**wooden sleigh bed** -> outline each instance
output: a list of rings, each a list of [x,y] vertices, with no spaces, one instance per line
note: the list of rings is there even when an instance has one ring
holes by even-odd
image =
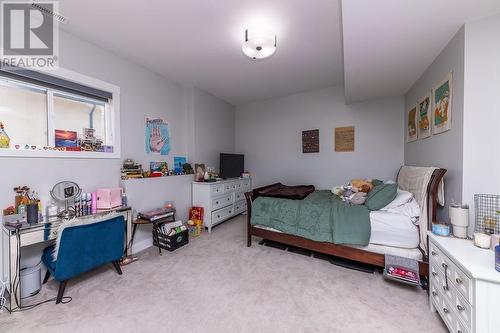
[[[375,266],[382,268],[385,266],[385,255],[380,253],[371,252],[366,250],[345,245],[341,245],[327,242],[320,242],[302,237],[262,228],[251,225],[252,209],[252,202],[259,196],[258,193],[267,188],[267,186],[245,193],[247,204],[247,245],[249,248],[252,244],[252,236],[312,251]],[[438,168],[434,171],[426,189],[427,211],[427,230],[431,230],[432,222],[436,221],[436,214],[438,202],[438,192],[440,184],[447,170]],[[428,278],[429,268],[427,256],[425,254],[429,251],[422,251],[423,255],[423,259],[419,261],[419,265],[420,275]]]

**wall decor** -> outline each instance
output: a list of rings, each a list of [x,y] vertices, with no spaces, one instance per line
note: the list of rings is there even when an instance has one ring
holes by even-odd
[[[339,127],[335,128],[334,138],[334,142],[335,152],[353,152],[355,149],[355,126],[348,126],[346,127]]]
[[[198,181],[204,181],[204,177],[206,169],[205,166],[205,164],[195,164],[195,180]]]
[[[163,161],[159,162],[154,161],[156,162],[150,162],[150,171],[151,173],[155,172],[159,172],[165,175],[166,174],[168,173],[168,166],[167,162]]]
[[[183,166],[187,161],[186,157],[184,157],[174,156],[174,171],[175,173],[179,173],[183,172]]]
[[[314,129],[316,130],[310,130],[302,131],[302,152],[305,153],[319,153],[319,129]]]
[[[430,111],[431,109],[430,104],[431,98],[431,94],[428,94],[418,101],[418,138],[423,139],[431,136],[431,116]]]
[[[450,72],[441,82],[436,85],[432,92],[433,111],[432,124],[432,130],[433,134],[438,134],[447,131],[451,129],[451,124],[452,80],[452,73]]]
[[[78,146],[77,141],[77,132],[64,130],[55,129],[55,147],[76,147]]]
[[[160,118],[152,118],[146,117],[145,122],[145,149],[147,154],[153,154],[168,155],[170,151],[170,141],[169,124]]]
[[[408,112],[407,129],[407,142],[411,142],[417,140],[418,136],[417,129],[417,106],[413,106]]]

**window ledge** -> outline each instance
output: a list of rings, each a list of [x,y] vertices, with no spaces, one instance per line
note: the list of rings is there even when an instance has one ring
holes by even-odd
[[[92,159],[120,159],[120,152],[105,153],[103,152],[77,151],[53,151],[31,150],[23,150],[7,149],[3,148],[5,149],[0,149],[0,157],[20,157],[41,158],[45,158],[49,157],[54,158],[68,158],[79,159],[83,158]]]

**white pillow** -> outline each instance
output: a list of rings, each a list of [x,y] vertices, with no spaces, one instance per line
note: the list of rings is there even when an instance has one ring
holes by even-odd
[[[390,203],[386,206],[381,209],[382,210],[389,210],[403,205],[409,202],[413,198],[413,194],[407,191],[402,190],[398,188],[396,198]]]

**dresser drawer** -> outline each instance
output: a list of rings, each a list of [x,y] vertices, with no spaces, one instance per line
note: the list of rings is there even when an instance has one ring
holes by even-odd
[[[453,307],[443,298],[441,304],[441,308],[437,308],[441,314],[441,316],[450,329],[451,329],[456,326],[457,320],[457,316],[454,311]]]
[[[469,331],[464,324],[459,320],[457,320],[456,323],[455,327],[455,331],[453,332],[460,333],[470,333],[470,329]]]
[[[224,191],[227,192],[234,191],[236,188],[236,183],[238,182],[229,182],[231,183],[226,183],[224,186]]]
[[[472,319],[472,309],[470,304],[458,293],[457,294],[455,300],[455,311],[458,315],[458,316],[465,325],[464,326],[469,330],[471,329]]]
[[[218,184],[214,185],[211,185],[210,187],[210,191],[211,195],[215,195],[222,194],[224,190],[224,188],[222,184]]]
[[[251,186],[251,180],[249,179],[244,179],[240,182],[242,182],[242,188],[246,191],[250,190]]]
[[[233,215],[234,209],[233,205],[231,205],[231,206],[217,210],[212,213],[212,225],[224,220]]]
[[[472,282],[470,278],[458,267],[454,264],[452,266],[452,273],[451,278],[453,282],[456,286],[458,291],[468,302],[472,304],[471,284]]]
[[[214,198],[211,201],[211,210],[214,211],[221,208],[225,207],[232,204],[233,202],[233,194],[227,194],[222,196]]]
[[[245,196],[244,192],[238,192],[236,193],[235,194],[235,199],[234,201],[236,202],[241,200],[245,200]]]
[[[247,208],[246,201],[242,200],[243,201],[239,201],[234,204],[234,213],[237,214],[244,212]]]

